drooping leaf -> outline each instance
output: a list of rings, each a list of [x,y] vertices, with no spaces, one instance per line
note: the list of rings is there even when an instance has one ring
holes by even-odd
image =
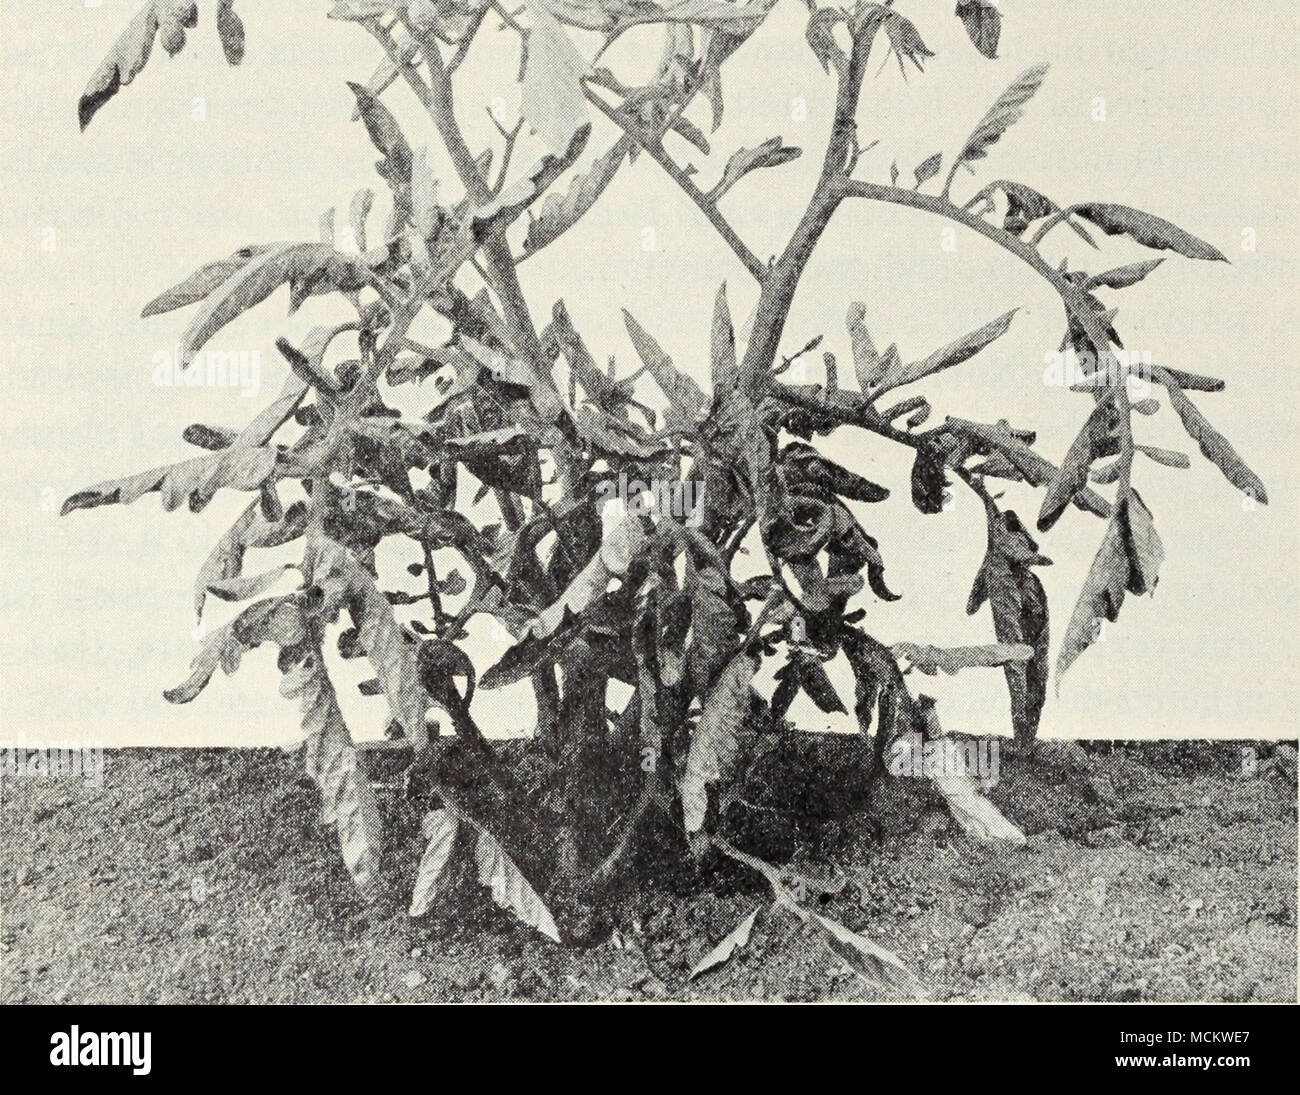
[[[948,489],[945,452],[932,443],[923,443],[916,446],[911,475],[911,495],[914,506],[920,513],[931,515],[943,512]]]
[[[888,36],[891,48],[897,59],[900,71],[907,75],[903,60],[910,60],[919,71],[923,71],[925,60],[935,55],[926,45],[914,24],[895,10],[890,9],[884,16],[882,24]]]
[[[1227,261],[1225,256],[1217,249],[1162,218],[1127,206],[1104,203],[1091,203],[1074,207],[1077,214],[1098,226],[1109,235],[1127,235],[1142,245],[1155,249],[1168,249],[1191,258],[1212,261]]]
[[[352,91],[356,100],[357,110],[375,147],[384,158],[377,166],[380,173],[394,190],[411,184],[413,154],[410,145],[393,115],[376,94],[366,87],[349,82],[348,86]]]
[[[262,446],[223,450],[120,479],[107,481],[74,494],[64,502],[61,514],[111,504],[128,504],[153,491],[161,491],[163,508],[170,513],[184,503],[197,513],[216,490],[222,487],[240,490],[257,490],[273,474],[277,460],[276,449]]]
[[[458,818],[449,809],[438,809],[427,812],[422,821],[421,830],[427,844],[417,870],[417,877],[413,887],[409,911],[410,917],[419,917],[428,912],[437,896],[459,834],[460,826]]]
[[[226,60],[230,65],[237,65],[242,62],[245,50],[245,30],[242,20],[233,9],[233,0],[219,0],[216,19],[217,28]]]
[[[235,579],[241,574],[245,551],[250,547],[270,547],[286,543],[302,534],[305,528],[307,509],[305,503],[297,502],[286,511],[280,522],[268,522],[259,502],[253,502],[215,545],[196,576],[194,591],[194,604],[196,617],[201,616],[209,585]]]
[[[424,720],[430,702],[420,681],[416,650],[394,618],[392,606],[376,585],[374,579],[345,547],[322,535],[310,541],[303,567],[312,584],[322,591],[324,617],[333,618],[340,608],[347,608],[358,631],[357,647],[365,652],[381,683],[393,717],[398,721],[412,742],[418,745],[428,739]]]
[[[78,103],[79,126],[83,131],[100,108],[143,70],[151,53],[155,37],[159,37],[163,47],[172,57],[183,48],[186,40],[185,30],[197,24],[197,6],[189,0],[149,0],[135,15],[90,79]]]
[[[733,955],[747,946],[760,909],[756,908],[745,917],[694,966],[688,976],[688,980],[693,980],[700,975],[726,963]]]
[[[291,284],[291,304],[315,292],[334,290],[356,290],[366,284],[366,274],[353,257],[316,242],[273,244],[238,268],[214,290],[207,293],[202,307],[191,322],[181,340],[181,361],[187,368],[197,353],[218,330],[286,284]]]
[[[210,582],[207,588],[210,593],[225,601],[240,601],[259,596],[269,590],[280,581],[288,570],[295,569],[294,564],[285,564],[256,575],[244,575]]]
[[[708,786],[731,777],[739,748],[739,734],[749,714],[753,679],[758,667],[758,659],[747,652],[741,652],[733,657],[718,677],[704,700],[699,720],[691,736],[686,765],[680,787],[685,827],[688,834],[702,830],[708,806]]]
[[[911,997],[923,996],[923,991],[919,981],[894,953],[878,945],[860,933],[851,930],[829,917],[811,912],[807,914],[825,946],[846,963],[856,973],[870,984],[889,988]]]
[[[1268,500],[1267,491],[1262,481],[1245,463],[1232,446],[1204,417],[1183,391],[1170,370],[1156,368],[1154,377],[1165,385],[1170,397],[1170,402],[1189,435],[1196,440],[1203,454],[1220,468],[1226,479],[1249,497],[1267,505]]]
[[[1068,625],[1057,660],[1057,688],[1065,672],[1085,649],[1100,637],[1103,621],[1116,621],[1126,591],[1140,595],[1154,590],[1164,553],[1149,512],[1135,490],[1125,499],[1121,500],[1110,522],[1090,569]]]
[[[1048,605],[1043,585],[1031,567],[1051,563],[1038,552],[1038,545],[1031,539],[1013,510],[990,515],[988,550],[972,587],[967,606],[968,615],[976,613],[986,599],[990,602],[996,639],[1003,644],[1023,644],[1033,648],[1034,656],[1025,662],[1012,661],[1003,666],[1008,686],[1016,744],[1026,745],[1034,741],[1045,699],[1049,649]]]
[[[193,304],[205,298],[250,261],[268,248],[264,245],[242,247],[229,258],[205,264],[177,285],[166,291],[145,305],[140,317],[147,318]]]
[[[479,828],[475,846],[475,856],[480,884],[490,887],[493,900],[501,907],[513,913],[523,922],[554,942],[560,942],[558,928],[548,908],[513,861],[494,837],[484,829]]]
[[[285,698],[298,699],[305,742],[304,759],[307,772],[317,783],[322,793],[322,821],[334,825],[338,833],[343,858],[361,894],[372,898],[378,878],[379,858],[383,840],[383,824],[375,794],[359,760],[318,649],[305,654],[284,672],[280,691]]]

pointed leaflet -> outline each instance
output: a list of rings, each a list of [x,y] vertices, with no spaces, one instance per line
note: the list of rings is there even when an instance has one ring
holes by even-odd
[[[522,921],[556,943],[560,942],[558,929],[551,913],[516,865],[493,836],[480,827],[474,850],[480,884],[490,887],[493,900],[500,906],[512,912]]]
[[[1268,502],[1267,491],[1262,481],[1244,462],[1232,446],[1204,417],[1199,410],[1186,396],[1170,370],[1158,368],[1154,370],[1154,377],[1164,385],[1169,393],[1171,404],[1191,437],[1196,440],[1203,454],[1220,468],[1226,479],[1249,497],[1265,504]]]
[[[1126,234],[1142,245],[1155,249],[1168,249],[1191,258],[1212,261],[1227,261],[1225,256],[1217,249],[1166,220],[1142,211],[1121,205],[1101,203],[1090,203],[1074,207],[1077,214],[1095,224],[1109,235]]]
[[[201,348],[216,332],[250,308],[263,301],[283,285],[291,283],[293,301],[321,290],[322,283],[327,289],[351,290],[361,288],[367,281],[366,272],[361,269],[354,258],[316,242],[273,244],[240,267],[207,296],[202,307],[185,332],[181,344],[181,362],[187,367]]]
[[[687,760],[680,787],[685,827],[688,834],[700,831],[703,827],[708,803],[707,788],[709,784],[728,778],[732,773],[739,747],[738,735],[749,714],[752,681],[758,667],[758,659],[745,651],[731,659],[712,686],[704,700],[699,720],[691,736]]]
[[[914,174],[918,188],[939,172],[942,160],[942,153],[935,153],[920,164],[914,169]]]
[[[208,588],[212,584],[236,578],[241,574],[245,550],[250,547],[268,547],[283,544],[301,535],[305,528],[307,511],[305,503],[296,502],[288,509],[280,522],[270,523],[263,513],[259,502],[253,502],[219,540],[199,570],[194,589],[196,618],[201,616]]]
[[[168,702],[178,704],[192,702],[207,685],[219,666],[228,676],[237,670],[245,652],[265,642],[273,642],[284,648],[297,646],[306,637],[306,626],[299,599],[294,595],[259,601],[247,607],[232,621],[207,636],[199,652],[191,661],[191,676],[180,685],[164,692],[164,697]]]
[[[1117,418],[1113,392],[1108,392],[1095,406],[1067,453],[1060,467],[1048,485],[1037,521],[1039,531],[1047,531],[1053,526],[1066,507],[1086,485],[1088,469],[1096,458],[1115,454],[1119,448],[1114,434]]]
[[[581,81],[590,68],[552,11],[539,0],[527,0],[531,23],[527,41],[527,56],[521,91],[521,115],[555,155],[563,155],[578,129],[589,123],[588,108]]]
[[[269,590],[280,581],[288,570],[296,569],[294,564],[284,564],[260,574],[239,576],[210,582],[207,587],[208,591],[220,599],[226,601],[240,601],[259,596]]]
[[[872,394],[880,394],[920,379],[961,363],[977,354],[1007,331],[1018,308],[1012,310],[922,360],[903,365],[895,358],[880,378]]]
[[[720,180],[708,195],[710,201],[716,203],[741,179],[754,170],[779,166],[798,158],[802,154],[799,148],[784,145],[780,137],[773,137],[753,149],[741,148],[730,157]]]
[[[678,369],[652,336],[648,334],[625,308],[623,314],[626,326],[638,355],[670,403],[668,421],[674,428],[693,430],[708,408],[710,401],[696,382]]]
[[[920,997],[923,993],[922,986],[916,977],[896,955],[859,933],[853,931],[831,918],[815,913],[805,913],[808,920],[816,929],[824,946],[848,964],[851,969],[869,983],[890,988],[912,997]]]
[[[715,394],[736,386],[739,376],[734,333],[727,298],[725,281],[720,285],[715,301],[711,332],[711,363],[712,383]]]
[[[145,305],[140,317],[147,318],[193,304],[205,298],[251,260],[268,249],[267,245],[256,245],[241,248],[228,258],[205,264],[177,285],[166,291]]]
[[[957,170],[964,163],[986,157],[989,149],[1022,116],[1024,107],[1040,87],[1048,69],[1047,64],[1040,64],[1025,71],[1002,93],[976,127],[953,161],[944,189],[945,196],[949,191]]]
[[[382,817],[373,790],[358,758],[331,683],[325,671],[319,650],[311,651],[284,672],[280,690],[284,698],[298,698],[305,741],[304,758],[307,773],[318,783],[322,796],[322,821],[336,826],[344,861],[363,896],[370,898],[375,889],[383,837]]]
[[[1090,276],[1084,284],[1086,290],[1102,287],[1117,289],[1129,287],[1139,282],[1165,261],[1163,257],[1131,264]]]
[[[855,373],[862,394],[868,394],[879,381],[885,367],[865,323],[865,304],[855,301],[849,308],[846,318],[847,327],[850,335]]]
[[[750,936],[760,910],[756,908],[739,922],[735,927],[694,966],[688,976],[688,980],[692,980],[704,973],[725,963],[738,951],[744,949],[748,944]]]
[[[185,29],[195,26],[197,19],[197,6],[188,0],[150,0],[135,15],[90,79],[78,103],[79,126],[83,131],[100,108],[143,70],[150,56],[155,38],[161,31],[161,45],[173,57],[185,44]]]
[[[1135,490],[1119,503],[1093,562],[1068,625],[1057,660],[1057,688],[1066,670],[1100,635],[1103,621],[1116,621],[1126,592],[1140,595],[1154,590],[1159,566],[1165,556],[1149,512]]]
[[[426,813],[420,829],[427,842],[417,872],[417,877],[413,887],[409,912],[410,917],[419,917],[429,911],[439,891],[439,886],[454,849],[460,826],[458,818],[448,809],[437,809]]]
[[[203,507],[216,489],[223,487],[241,490],[257,490],[273,474],[277,459],[276,450],[267,446],[225,450],[123,478],[104,482],[70,496],[63,504],[61,514],[111,504],[128,504],[153,491],[161,491],[163,508],[170,512],[186,502],[195,513]]]

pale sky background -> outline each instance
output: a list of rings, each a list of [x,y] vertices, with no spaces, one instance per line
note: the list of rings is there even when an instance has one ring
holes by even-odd
[[[279,333],[296,340],[347,305],[315,301],[287,320],[285,291],[219,334],[214,349],[261,351],[261,393],[154,386],[154,354],[173,348],[191,312],[140,320],[142,304],[202,264],[251,242],[315,238],[321,211],[337,205],[341,225],[355,188],[384,189],[344,81],[367,78],[378,49],[359,28],[323,18],[329,4],[240,0],[249,46],[241,68],[225,66],[206,2],[185,51],[171,60],[157,47],[147,69],[79,135],[75,104],[84,84],[134,10],[137,0],[60,0],[39,5],[0,4],[3,77],[0,381],[0,738],[185,745],[286,743],[296,736],[297,706],[278,697],[272,652],[259,651],[185,707],[167,705],[160,694],[186,677],[193,652],[192,575],[248,499],[225,491],[202,515],[162,512],[157,497],[59,519],[56,504],[83,486],[196,454],[179,436],[190,422],[241,425],[275,394],[285,373],[272,344]],[[1171,258],[1142,285],[1111,295],[1127,345],[1163,363],[1228,378],[1227,391],[1195,399],[1266,482],[1273,504],[1252,511],[1185,436],[1169,409],[1141,423],[1139,440],[1191,452],[1189,473],[1140,463],[1135,477],[1168,549],[1154,600],[1130,598],[1104,641],[1083,655],[1043,713],[1048,736],[1295,736],[1293,685],[1300,586],[1296,482],[1297,15],[1295,2],[1007,0],[1000,59],[990,63],[970,46],[949,0],[899,0],[937,56],[905,83],[878,43],[859,116],[861,140],[882,142],[861,161],[858,176],[884,182],[895,157],[905,178],[932,151],[950,157],[997,94],[1022,70],[1045,59],[1053,70],[1022,121],[954,191],[960,200],[994,177],[1021,180],[1061,202],[1118,201],[1164,216],[1225,251],[1231,265]],[[1042,452],[1058,462],[1089,406],[1087,397],[1043,387],[1044,354],[1058,345],[1063,321],[1057,297],[1010,256],[958,227],[952,252],[941,247],[944,222],[895,207],[857,203],[843,207],[807,271],[787,329],[787,352],[821,331],[850,374],[844,311],[860,298],[877,341],[915,359],[1018,304],[1022,309],[1006,338],[926,391],[942,413],[1038,428]],[[718,283],[726,278],[739,324],[758,295],[746,273],[647,157],[623,172],[580,228],[522,267],[526,291],[540,318],[561,295],[594,354],[634,366],[618,308],[628,306],[683,367],[706,379],[709,320]],[[777,135],[806,149],[803,160],[744,180],[723,204],[737,230],[763,258],[779,249],[810,190],[824,147],[833,88],[803,42],[804,4],[780,0],[772,17],[723,72],[729,107],[709,160],[674,144],[710,186],[733,149]],[[991,640],[989,612],[967,619],[963,604],[983,551],[984,522],[967,494],[945,515],[923,518],[908,502],[908,453],[876,437],[844,431],[834,453],[896,492],[887,504],[857,510],[882,549],[898,604],[866,603],[878,637],[952,645]],[[457,78],[460,112],[478,148],[494,136],[482,107],[496,95],[511,118],[518,104],[513,36],[489,31]],[[1073,509],[1043,541],[1055,651],[1104,525]],[[922,682],[953,729],[1006,733],[1009,719],[1000,671]],[[352,662],[335,678],[357,737],[378,734],[384,702],[357,696],[350,683],[369,674]],[[501,734],[530,728],[530,700],[513,691],[475,700],[483,722]],[[415,146],[437,140],[403,89],[388,95]],[[1102,237],[1104,256],[1087,260],[1094,271],[1149,255],[1132,243]],[[1087,250],[1057,230],[1045,250],[1081,262]],[[1030,519],[1042,494],[1010,489],[1007,496]],[[483,669],[502,651],[485,636],[473,651]],[[791,713],[814,727],[829,722],[804,701]],[[612,61],[658,45],[634,36]],[[599,124],[587,157],[608,147],[608,130]],[[215,604],[209,624],[223,622],[235,607]],[[385,576],[410,583],[394,560]]]

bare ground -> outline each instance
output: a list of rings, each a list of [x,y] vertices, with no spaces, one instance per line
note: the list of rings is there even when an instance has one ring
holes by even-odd
[[[0,998],[5,1002],[390,1001],[394,1000],[881,999],[887,995],[864,983],[787,913],[771,910],[762,880],[730,862],[679,867],[676,854],[641,862],[642,883],[624,887],[615,904],[613,933],[589,949],[562,948],[519,926],[470,886],[445,910],[413,922],[403,907],[419,852],[418,817],[391,792],[386,803],[393,839],[385,859],[393,896],[367,907],[356,897],[330,834],[317,825],[316,794],[294,757],[270,751],[140,749],[110,753],[101,789],[76,781],[6,780],[0,793]],[[1036,760],[1005,759],[992,799],[1030,836],[1025,848],[984,846],[957,832],[938,802],[917,780],[898,779],[883,785],[875,816],[839,809],[853,756],[823,764],[787,756],[782,792],[751,804],[736,831],[737,844],[823,875],[837,871],[849,880],[836,894],[808,898],[825,912],[899,954],[937,1000],[1296,1000],[1297,803],[1293,747],[1260,744],[1261,771],[1241,774],[1241,743],[1153,743],[1055,746]],[[750,945],[717,970],[690,981],[691,966],[744,916],[763,905]]]

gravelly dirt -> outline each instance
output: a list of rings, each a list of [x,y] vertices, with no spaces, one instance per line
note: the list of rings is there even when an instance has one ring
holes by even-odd
[[[104,785],[8,779],[0,792],[0,999],[6,1002],[381,1001],[395,1000],[882,999],[887,995],[861,981],[788,913],[772,910],[762,881],[734,863],[657,870],[617,902],[617,933],[587,949],[559,948],[516,924],[469,887],[447,909],[413,922],[401,902],[419,854],[414,819],[389,804],[393,841],[386,858],[394,896],[367,907],[356,898],[331,835],[316,824],[315,795],[292,757],[270,751],[126,750],[108,754]],[[1297,817],[1294,754],[1258,744],[1263,774],[1241,776],[1240,743],[1159,743],[1054,746],[1034,761],[1005,760],[992,799],[1029,835],[1025,848],[982,845],[957,832],[939,802],[915,780],[884,783],[873,819],[860,813],[790,829],[765,842],[806,862],[805,873],[843,872],[849,882],[833,896],[809,898],[825,912],[896,952],[939,1000],[1296,1000]],[[687,973],[711,946],[758,905],[763,907],[749,945],[725,965],[692,981]],[[763,842],[762,825],[752,825],[735,839]]]

